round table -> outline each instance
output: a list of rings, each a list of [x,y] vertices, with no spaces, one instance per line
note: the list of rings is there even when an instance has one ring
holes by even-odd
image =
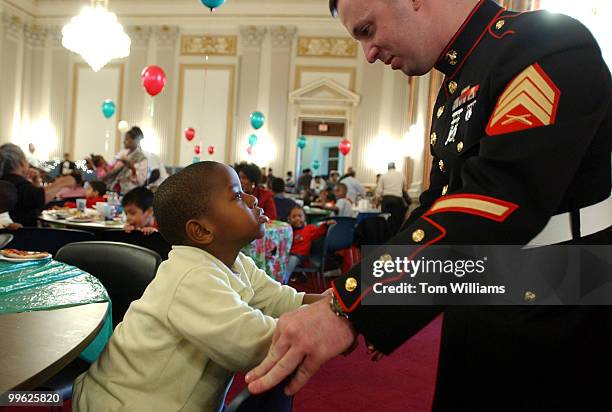
[[[53,227],[57,227],[97,231],[112,230],[123,230],[123,222],[112,221],[108,222],[101,220],[97,220],[90,222],[77,222],[53,217],[49,211],[43,211],[38,218],[39,220],[48,224]]]
[[[31,390],[48,380],[79,355],[94,339],[103,326],[109,307],[108,301],[52,310],[4,314],[0,316],[0,370],[0,393],[11,390]]]

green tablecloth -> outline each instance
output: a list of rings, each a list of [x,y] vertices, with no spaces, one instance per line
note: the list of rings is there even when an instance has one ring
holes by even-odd
[[[93,303],[110,301],[104,286],[93,276],[75,267],[52,260],[23,262],[16,263],[0,261],[0,314],[15,313],[42,310],[48,310]],[[104,326],[94,341],[81,353],[81,357],[90,362],[96,359],[103,349],[112,333],[112,313],[109,308]]]
[[[287,267],[289,256],[293,238],[293,232],[291,226],[287,223],[280,221],[270,221],[265,224],[265,233],[263,238],[255,240],[250,244],[243,248],[242,252],[251,257],[259,268],[263,269],[270,276],[280,282],[281,282]]]

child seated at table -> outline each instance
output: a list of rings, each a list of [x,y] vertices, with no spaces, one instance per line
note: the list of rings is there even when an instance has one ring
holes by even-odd
[[[153,205],[154,196],[153,192],[146,188],[142,187],[137,187],[126,193],[122,200],[122,204],[126,217],[127,222],[124,226],[124,230],[127,234],[133,231],[140,231],[147,235],[158,231],[157,224],[155,220]],[[181,200],[186,202],[186,199]]]
[[[154,205],[161,234],[174,246],[167,260],[161,264],[155,277],[139,300],[132,303],[99,359],[75,381],[72,400],[73,410],[90,411],[147,411],[218,411],[222,407],[225,394],[235,371],[247,371],[264,359],[271,343],[277,319],[282,314],[321,299],[322,295],[305,295],[278,283],[256,266],[252,259],[239,252],[241,248],[264,235],[264,224],[267,220],[255,197],[242,192],[239,177],[231,167],[215,162],[206,161],[193,164],[167,179],[157,190]]]
[[[313,241],[324,236],[329,226],[337,222],[330,220],[324,221],[319,225],[312,224],[308,225],[305,224],[306,220],[305,214],[303,208],[299,206],[296,206],[291,209],[288,219],[288,223],[293,227],[293,242],[291,247],[288,265],[283,280],[284,284],[288,283],[291,275],[295,268],[299,265],[304,264],[310,255],[311,247]]]
[[[347,198],[348,188],[344,183],[338,183],[335,188],[334,192],[336,199],[336,203],[332,206],[327,206],[323,208],[334,211],[335,216],[342,217],[353,217],[353,212],[351,199]]]
[[[9,213],[15,206],[18,200],[18,195],[16,187],[12,183],[0,180],[0,229],[17,230],[23,227],[20,223],[14,223]]]
[[[86,208],[95,208],[96,203],[101,202],[106,202],[104,196],[106,193],[106,184],[100,181],[91,181],[84,184],[86,203]],[[64,207],[72,208],[76,208],[76,202],[65,202]]]

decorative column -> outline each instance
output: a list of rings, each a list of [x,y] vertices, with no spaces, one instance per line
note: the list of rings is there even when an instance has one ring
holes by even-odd
[[[151,27],[143,26],[132,26],[127,28],[127,33],[131,40],[131,45],[130,54],[125,63],[125,73],[123,93],[123,104],[117,116],[118,121],[123,120],[127,121],[130,126],[135,125],[142,126],[144,121],[148,116],[146,109],[149,99],[141,84],[141,72],[147,64],[147,52],[153,31]]]
[[[74,106],[72,99],[73,78],[72,55],[61,43],[62,39],[61,26],[56,26],[48,30],[48,37],[47,46],[50,61],[44,75],[49,77],[49,81],[47,89],[49,93],[48,104],[48,120],[55,129],[58,142],[56,150],[59,156],[65,152],[71,152],[70,138],[72,131],[71,124]]]
[[[288,101],[291,65],[292,48],[297,31],[296,27],[278,26],[271,26],[270,29],[272,50],[271,55],[270,85],[269,102],[269,121],[268,125],[269,135],[273,143],[276,147],[276,155],[269,165],[277,176],[283,177],[286,170],[293,169],[293,166],[285,164],[285,160],[286,156],[282,155],[290,148],[289,141],[295,136],[287,136],[287,117],[289,101]]]
[[[0,70],[3,83],[7,87],[3,87],[3,91],[0,95],[0,138],[4,141],[10,141],[22,144],[19,140],[20,136],[21,122],[21,108],[23,76],[23,36],[24,24],[20,17],[3,14],[2,18],[3,22],[3,29],[2,59],[0,59]]]
[[[248,143],[248,137],[252,129],[250,125],[249,118],[250,113],[257,110],[259,88],[261,51],[262,42],[267,30],[265,27],[248,26],[241,26],[240,31],[239,77],[237,97],[237,108],[236,131],[230,158],[230,159],[238,161],[248,158],[245,151]]]
[[[174,104],[177,81],[175,81],[178,74],[175,68],[178,60],[178,51],[177,42],[179,35],[179,27],[162,26],[154,28],[154,36],[156,48],[155,63],[163,69],[166,74],[168,81],[163,92],[154,97],[155,103],[155,110],[151,126],[155,133],[158,140],[155,144],[149,147],[152,152],[157,153],[165,164],[171,165],[174,158],[174,150],[179,150],[175,147],[175,134],[176,108]]]
[[[47,36],[47,32],[45,28],[35,25],[25,25],[24,30],[24,55],[22,95],[21,114],[21,122],[22,128],[29,128],[36,124],[40,127],[47,121],[47,111],[44,106],[43,95],[48,87],[44,82],[44,73],[45,69],[44,52]],[[47,135],[31,136],[31,139],[44,139],[44,145],[38,144],[40,142],[35,141],[37,148],[38,155],[42,158],[51,158],[55,152],[57,148],[55,136]],[[48,130],[46,127],[38,130]]]

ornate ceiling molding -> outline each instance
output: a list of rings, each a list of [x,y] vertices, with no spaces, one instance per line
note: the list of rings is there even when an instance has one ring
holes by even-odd
[[[211,36],[205,35],[201,36],[191,35],[183,35],[181,38],[181,55],[208,56],[234,56],[237,52],[237,36]]]
[[[298,37],[298,57],[332,57],[353,58],[357,56],[357,44],[352,38],[332,37]]]

